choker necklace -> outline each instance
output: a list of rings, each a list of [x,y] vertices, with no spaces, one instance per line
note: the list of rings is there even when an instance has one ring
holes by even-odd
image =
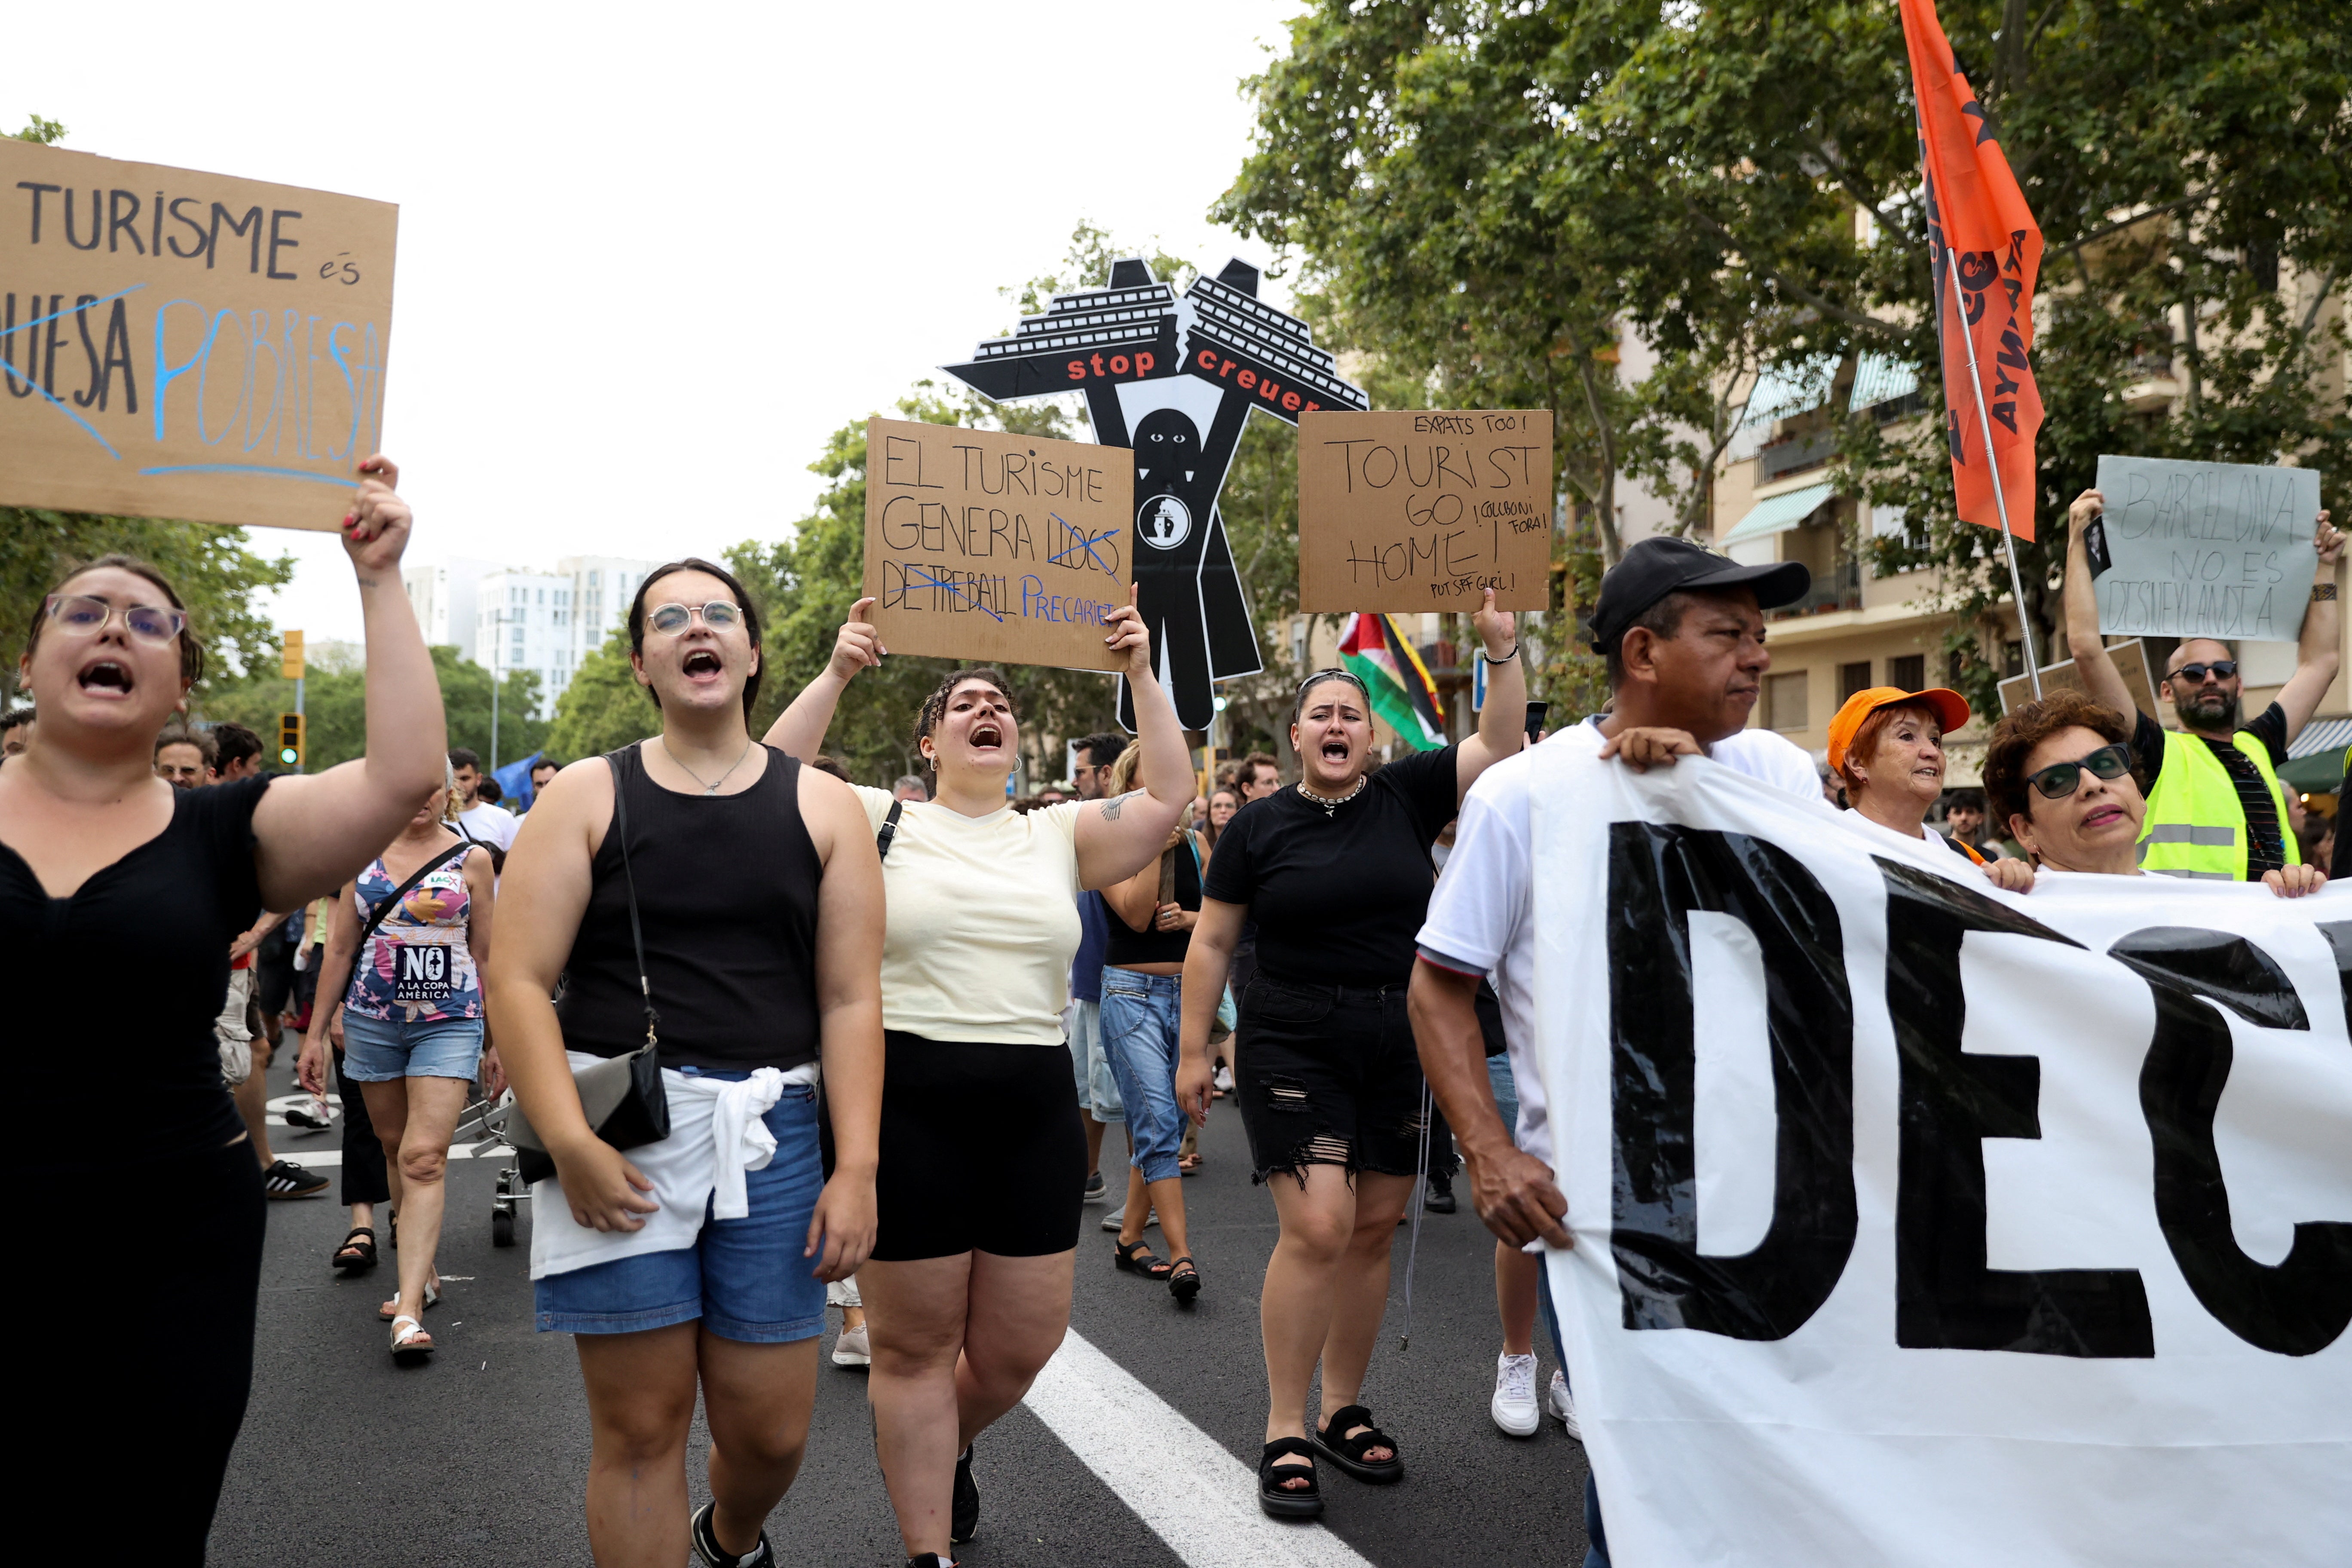
[[[716,796],[719,788],[748,756],[751,743],[748,738],[746,746],[734,763],[714,782],[707,782],[687,766],[665,742],[661,742],[666,756],[703,787],[705,796]]]
[[[1294,786],[1297,793],[1307,801],[1323,807],[1328,817],[1335,816],[1337,806],[1351,800],[1362,791],[1369,780],[1369,775],[1360,776],[1356,783],[1343,795],[1323,796],[1310,790],[1303,779]]]

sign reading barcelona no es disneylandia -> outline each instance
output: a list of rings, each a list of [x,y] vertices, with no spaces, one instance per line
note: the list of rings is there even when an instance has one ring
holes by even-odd
[[[2286,641],[2297,639],[2316,566],[2315,540],[2321,475],[2312,469],[2101,455],[2096,479],[2105,500],[2105,513],[2086,531],[2085,546],[2098,596],[2100,626],[2104,633]]]
[[[0,140],[0,503],[318,530],[337,529],[346,510],[355,464],[379,446],[398,210],[390,204]]]

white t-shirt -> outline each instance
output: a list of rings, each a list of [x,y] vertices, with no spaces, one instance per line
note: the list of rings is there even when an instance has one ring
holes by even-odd
[[[503,807],[485,803],[477,805],[460,814],[459,819],[468,836],[478,842],[496,847],[502,854],[510,850],[519,828],[518,818]]]
[[[1542,1084],[1532,1058],[1535,955],[1531,927],[1532,876],[1529,781],[1533,764],[1532,747],[1486,769],[1463,802],[1453,851],[1440,877],[1417,940],[1423,957],[1454,972],[1489,975],[1498,996],[1520,1108],[1515,1140],[1521,1149],[1549,1164],[1554,1163]],[[1749,728],[1706,748],[1711,760],[1805,798],[1820,800],[1819,777],[1807,753],[1774,731]],[[1541,743],[1598,750],[1603,740],[1595,723],[1572,726]]]
[[[1065,1039],[1061,1015],[1069,999],[1066,977],[1083,934],[1075,899],[1079,890],[1075,836],[1081,802],[1072,801],[1021,814],[1008,806],[975,819],[937,803],[908,801],[883,863],[887,930],[881,969],[885,1027],[941,1041],[1056,1046]],[[894,804],[888,791],[853,785],[877,834]]]

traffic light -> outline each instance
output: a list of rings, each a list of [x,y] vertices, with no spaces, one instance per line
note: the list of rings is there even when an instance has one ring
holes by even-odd
[[[299,770],[303,763],[304,715],[300,713],[283,713],[279,721],[278,761],[285,767]]]

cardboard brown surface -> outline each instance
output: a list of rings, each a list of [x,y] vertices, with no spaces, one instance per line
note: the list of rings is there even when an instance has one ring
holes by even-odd
[[[0,504],[327,531],[339,529],[355,485],[354,464],[378,449],[391,314],[397,207],[386,203],[0,140]]]
[[[1474,610],[1486,586],[1496,587],[1498,608],[1538,611],[1549,607],[1552,524],[1553,417],[1549,410],[1306,412],[1298,419],[1300,606],[1304,612]]]
[[[877,418],[869,419],[864,593],[876,598],[870,616],[883,646],[894,653],[1108,670],[1124,662],[1105,647],[1101,619],[1129,598],[1134,457],[1127,448]]]
[[[2153,675],[2144,642],[2136,637],[2109,642],[2107,651],[2140,710],[2162,720],[2168,717],[2168,709],[2158,705]],[[2061,688],[2087,689],[2073,659],[2041,668],[2040,672],[2044,694]],[[2034,699],[2030,678],[2021,675],[2001,680],[1998,687],[2004,714]]]

